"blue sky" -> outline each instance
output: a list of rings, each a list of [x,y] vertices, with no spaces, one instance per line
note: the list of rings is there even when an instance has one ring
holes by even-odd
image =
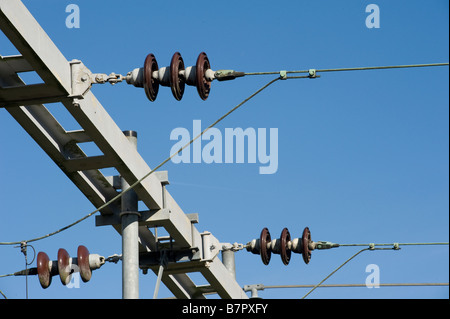
[[[170,162],[162,169],[169,171],[169,191],[185,213],[199,213],[199,231],[209,231],[222,242],[245,243],[258,236],[263,227],[268,227],[273,238],[277,238],[284,227],[288,227],[292,237],[300,237],[304,227],[310,227],[313,240],[325,240],[340,243],[449,242],[449,134],[448,67],[391,70],[323,73],[320,79],[278,81],[216,126],[223,134],[226,128],[278,128],[278,171],[270,175],[259,175],[259,163],[208,164],[204,163],[177,164]],[[93,73],[125,73],[141,65],[149,52],[156,55],[159,66],[168,66],[174,51],[180,51],[186,65],[194,65],[198,54],[203,51],[207,53],[213,69],[231,69],[248,72],[448,62],[449,1],[282,1],[172,2],[142,1],[115,2],[107,1],[27,1],[25,4],[67,59],[80,59]],[[49,233],[93,211],[92,205],[4,109],[0,109],[0,200],[1,204],[0,241],[19,241]],[[187,87],[182,101],[175,101],[169,88],[161,87],[156,102],[147,101],[143,90],[125,84],[93,86],[93,92],[121,129],[138,131],[138,149],[151,168],[167,157],[175,142],[169,139],[171,131],[180,126],[192,132],[193,120],[200,120],[204,128],[273,78],[273,76],[243,77],[229,82],[213,82],[208,101],[201,101],[194,87]],[[375,264],[380,268],[380,283],[449,282],[449,246],[407,246],[398,251],[363,252],[328,280],[325,284],[365,284],[367,264]],[[265,285],[316,284],[360,248],[341,247],[326,251],[313,251],[311,262],[305,266],[300,255],[294,254],[288,267],[283,265],[278,255],[273,255],[269,266],[263,265],[259,257],[242,250],[236,254],[237,281],[241,286],[260,283]],[[80,243],[92,252],[107,256],[121,253],[121,238],[111,227],[96,227],[93,217],[64,232],[32,244],[37,251],[45,251],[53,260],[61,247],[74,256]],[[28,278],[29,298],[121,298],[121,265],[108,263],[94,273],[90,282],[71,289],[62,286],[56,277],[48,289],[42,290],[36,277]],[[318,288],[307,298],[449,298],[448,287],[412,287],[408,288]],[[24,258],[19,249],[0,245],[0,275],[24,269]],[[10,298],[25,298],[25,277],[0,278],[0,289]],[[308,289],[268,289],[259,293],[262,298],[301,298]],[[366,5],[376,3],[380,9],[380,29],[370,29],[365,26]],[[66,6],[73,3],[80,7],[80,29],[66,29]],[[140,276],[140,298],[152,298],[157,276],[150,274]],[[62,104],[47,105],[66,130],[78,128],[64,112]],[[9,55],[18,53],[0,33],[0,54]],[[161,287],[159,298],[170,297],[172,293]],[[200,275],[194,273],[193,278],[197,284],[207,283]]]

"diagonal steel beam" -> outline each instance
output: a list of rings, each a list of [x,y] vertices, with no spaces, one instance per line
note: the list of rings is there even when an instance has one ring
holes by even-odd
[[[63,95],[68,96],[71,92],[71,76],[70,65],[66,59],[21,1],[15,0],[0,0],[0,28],[24,57],[28,63],[38,74],[46,84],[55,88]]]
[[[147,174],[151,169],[132,145],[90,90],[79,90],[72,71],[74,66],[80,67],[79,63],[69,63],[20,0],[0,0],[0,28],[20,52],[23,57],[0,58],[0,105],[2,97],[5,105],[20,105],[5,108],[14,117],[97,208],[118,194],[99,169],[113,164],[130,186]],[[152,174],[135,187],[135,192],[149,209],[160,212],[159,217],[178,248],[195,248],[203,254],[202,239],[199,232],[169,193],[163,187],[156,174]],[[217,291],[222,298],[248,298],[217,256],[214,258],[206,263],[200,263],[196,269],[186,269],[186,272],[199,270],[211,284],[209,291]],[[186,298],[203,297],[202,292],[185,273],[164,275],[162,280],[177,297]],[[67,132],[42,104],[29,105],[47,99],[61,102],[82,128],[80,131]],[[37,88],[45,90],[36,90],[36,86],[26,86],[17,75],[18,72],[29,71],[33,69],[45,83]],[[93,158],[87,158],[77,144],[91,140],[104,154]],[[146,226],[140,226],[139,237],[142,249],[152,250],[153,235]],[[118,216],[120,209],[119,201],[113,203],[101,211],[102,215]]]

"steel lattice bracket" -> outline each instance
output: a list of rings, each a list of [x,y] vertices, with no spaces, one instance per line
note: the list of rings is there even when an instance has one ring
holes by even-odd
[[[126,183],[131,186],[152,170],[93,94],[91,85],[95,83],[116,83],[122,81],[124,77],[111,73],[110,75],[94,74],[78,60],[68,61],[59,50],[20,0],[0,0],[0,28],[20,53],[20,56],[6,57],[0,56],[0,107],[4,107],[29,134],[97,209],[101,208],[97,223],[112,225],[122,236],[122,231],[115,220],[121,213],[121,201],[112,202],[107,206],[103,206],[119,194],[109,180],[100,170],[104,168],[115,168]],[[155,239],[148,227],[156,222],[168,232],[179,249],[190,249],[198,247],[198,251],[202,251],[202,237],[212,239],[209,235],[201,234],[196,228],[189,216],[185,214],[164,186],[156,174],[151,174],[136,185],[133,189],[137,197],[148,209],[147,213],[141,211],[141,224],[138,228],[139,249],[143,251],[155,251]],[[208,291],[214,290],[223,298],[248,298],[245,293],[216,255],[218,251],[209,251],[209,261],[202,262],[202,267],[197,269],[211,285]],[[186,274],[188,270],[169,276],[163,276],[162,281],[177,298],[205,298],[190,278]],[[42,103],[61,102],[65,108],[82,129],[68,132]],[[21,80],[19,74],[26,71],[35,71],[44,82],[40,84],[28,85]],[[82,150],[82,143],[94,143],[103,154],[97,156],[87,156]],[[178,60],[178,69],[183,68]]]

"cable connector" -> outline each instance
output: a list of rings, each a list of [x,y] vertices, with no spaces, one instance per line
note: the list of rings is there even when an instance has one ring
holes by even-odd
[[[309,75],[307,76],[310,78],[317,78],[316,71],[316,69],[309,69],[308,72]]]
[[[245,285],[243,289],[246,292],[250,291],[251,293],[251,299],[261,299],[258,295],[258,291],[261,291],[265,289],[264,285],[262,284],[255,284],[251,285]]]
[[[232,70],[219,70],[214,73],[214,78],[218,80],[218,81],[222,81],[233,80],[238,77],[242,77],[245,76],[245,73]]]
[[[16,272],[12,275],[17,276],[23,276],[32,275],[36,275],[38,274],[37,269],[36,267],[32,268],[29,268],[19,271]]]
[[[226,243],[222,243],[222,251],[230,251],[230,250],[234,252],[242,250],[247,248],[249,244],[245,245],[240,243],[236,243],[236,241],[234,244]]]
[[[339,247],[339,244],[334,243],[327,241],[316,241],[318,242],[314,242],[315,249],[321,250],[322,249],[329,249],[337,247]]]
[[[111,83],[109,84],[114,85],[125,80],[127,80],[127,76],[124,76],[120,74],[117,74],[113,72],[109,75],[98,73],[100,74],[92,74],[91,79],[91,83],[98,84]],[[81,79],[86,79],[87,82],[87,77]]]
[[[27,256],[27,243],[26,241],[22,241],[20,245],[20,249],[22,253],[23,253],[26,258]]]
[[[280,73],[280,79],[282,80],[286,80],[287,78],[287,72],[286,70],[282,70],[278,73]]]
[[[105,257],[105,262],[112,262],[116,264],[121,260],[122,260],[122,255],[115,254],[111,256],[110,256],[106,258]]]

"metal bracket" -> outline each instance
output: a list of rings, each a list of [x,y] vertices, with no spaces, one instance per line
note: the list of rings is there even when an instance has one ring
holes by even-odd
[[[245,76],[245,73],[232,70],[219,70],[214,73],[214,78],[218,80],[219,81],[224,81],[233,80],[238,77],[242,77]]]
[[[249,298],[256,299],[261,299],[258,295],[258,290],[264,290],[265,288],[263,284],[254,284],[252,285],[245,285],[244,287],[244,291],[246,292],[251,291],[251,297]]]
[[[84,96],[90,89],[92,85],[91,76],[92,78],[92,72],[79,60],[73,60],[69,62],[71,70],[72,88],[72,93],[69,97],[82,99]]]
[[[100,74],[94,74],[91,76],[91,80],[93,84],[103,84],[107,82],[111,84],[112,85],[114,85],[125,80],[126,80],[126,76],[121,75],[113,72],[109,75],[105,74],[98,73]]]
[[[207,231],[204,232],[200,234],[202,238],[203,256],[203,261],[212,261],[218,254],[219,253],[222,246],[218,240],[211,233]]]
[[[309,74],[309,78],[315,78],[317,77],[316,73],[316,69],[309,69],[308,74]]]

